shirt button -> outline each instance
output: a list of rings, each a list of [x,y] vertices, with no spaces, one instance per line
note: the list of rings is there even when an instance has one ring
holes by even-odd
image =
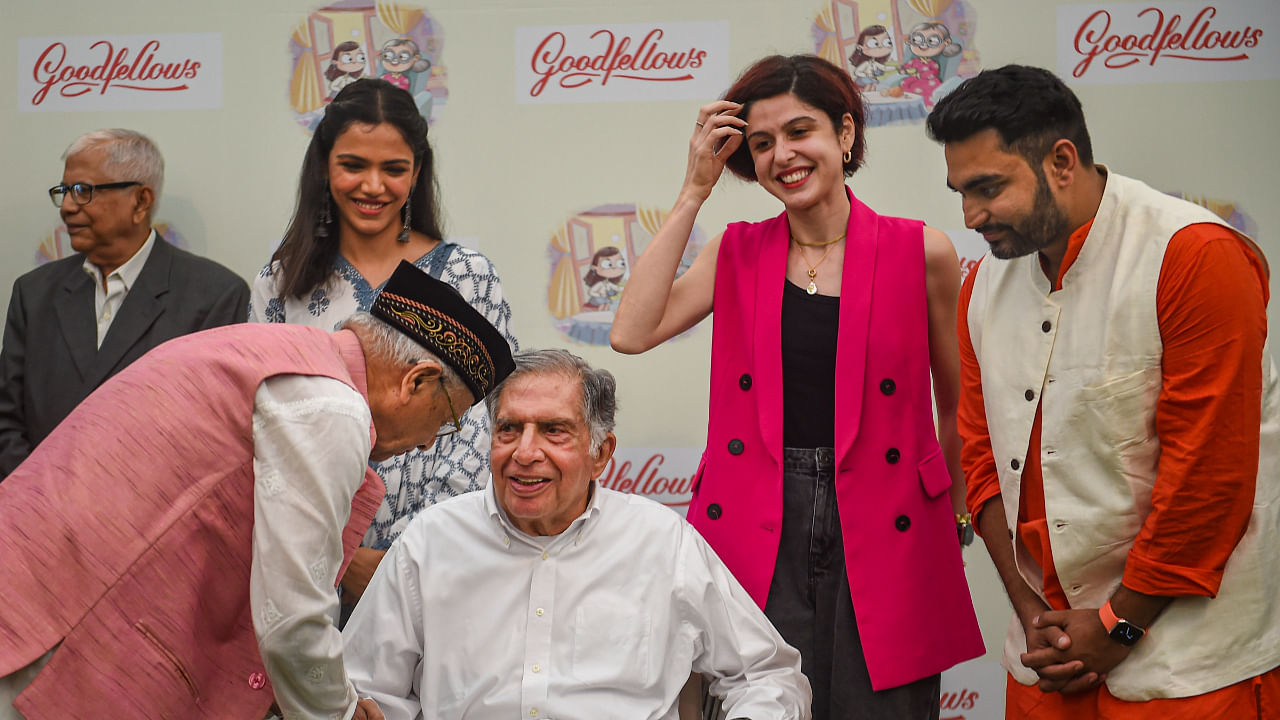
[[[541,669],[539,664],[534,664],[531,669],[535,673],[539,673]]]
[[[253,672],[248,677],[248,684],[251,689],[256,690],[262,689],[266,684],[266,678],[264,674],[260,672]]]
[[[889,448],[885,454],[886,461],[890,464],[894,464],[898,463],[901,457],[900,451],[896,448]]]
[[[1052,325],[1049,321],[1045,320],[1041,326],[1042,332],[1047,333],[1051,331]]]
[[[910,518],[906,514],[897,516],[895,523],[895,528],[901,532],[904,532],[908,530],[911,524]]]
[[[531,708],[528,714],[532,717],[536,717],[538,714],[538,710],[535,708]]]
[[[1031,389],[1027,389],[1024,394],[1025,399],[1028,401],[1032,401],[1035,397],[1035,393]]]
[[[895,381],[889,378],[883,379],[880,384],[880,390],[885,396],[892,395],[896,390],[896,385]]]
[[[1012,469],[1016,471],[1020,468],[1020,463],[1018,459],[1013,459],[1010,464]]]
[[[540,617],[544,615],[544,609],[542,608],[538,608],[535,610],[535,614]]]
[[[744,452],[745,446],[743,442],[739,439],[732,439],[728,444],[728,451],[733,455],[739,455]]]
[[[713,520],[719,519],[722,514],[722,508],[717,504],[713,503],[707,506],[706,515]]]
[[[543,560],[547,560],[548,558],[548,553],[544,551],[541,555],[541,559]]]
[[[749,390],[752,386],[752,379],[750,375],[745,373],[740,376],[739,381],[740,388],[744,391]]]

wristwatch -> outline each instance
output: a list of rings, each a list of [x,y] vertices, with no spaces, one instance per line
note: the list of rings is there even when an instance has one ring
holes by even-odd
[[[1146,630],[1124,619],[1117,617],[1112,608],[1109,599],[1099,610],[1099,617],[1110,638],[1126,646],[1132,647],[1145,636]]]
[[[975,537],[975,533],[970,513],[957,513],[955,516],[956,525],[959,541],[962,547],[969,547],[974,541]]]

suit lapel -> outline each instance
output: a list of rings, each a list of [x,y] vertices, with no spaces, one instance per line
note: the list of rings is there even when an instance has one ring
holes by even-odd
[[[61,332],[75,366],[82,379],[89,373],[97,350],[97,331],[94,313],[94,282],[77,264],[70,269],[55,300],[55,311]]]
[[[754,316],[755,326],[752,364],[757,375],[758,385],[765,393],[758,417],[762,440],[769,453],[777,463],[781,463],[783,408],[783,388],[781,345],[781,309],[789,245],[789,224],[784,213],[768,226],[761,236],[758,261],[752,263],[757,270]]]
[[[835,451],[838,466],[851,449],[859,429],[865,373],[879,225],[878,216],[849,192],[851,206],[843,267],[837,349],[835,388]]]
[[[170,270],[174,249],[164,240],[157,236],[152,250],[134,285],[125,297],[92,364],[90,381],[96,385],[113,372],[127,353],[140,342],[164,310],[163,297],[169,290]]]

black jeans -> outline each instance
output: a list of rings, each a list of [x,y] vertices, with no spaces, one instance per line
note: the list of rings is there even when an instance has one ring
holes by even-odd
[[[804,449],[784,448],[783,522],[778,557],[764,613],[787,641],[801,652],[803,671],[813,688],[813,720],[939,720],[940,675],[933,675],[903,686],[873,692],[861,645],[845,567],[841,527],[834,489],[834,451],[830,448]]]

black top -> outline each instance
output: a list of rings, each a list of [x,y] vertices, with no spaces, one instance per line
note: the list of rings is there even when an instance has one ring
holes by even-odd
[[[806,290],[787,281],[784,290],[781,314],[781,339],[783,390],[783,443],[785,447],[801,448],[834,447],[834,384],[840,298],[818,294],[809,295]]]

